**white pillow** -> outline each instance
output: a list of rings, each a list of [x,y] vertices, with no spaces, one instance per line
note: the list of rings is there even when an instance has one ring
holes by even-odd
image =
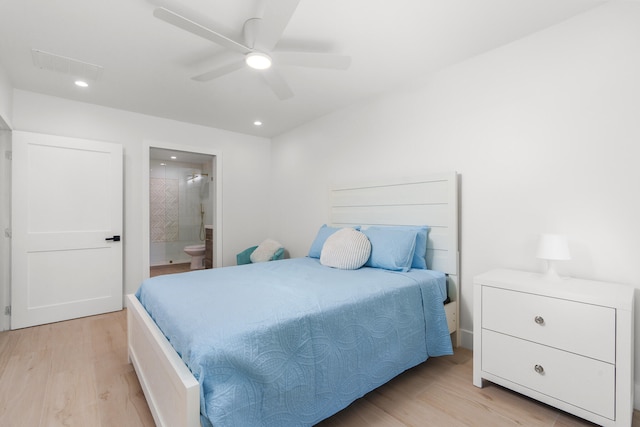
[[[277,250],[283,247],[280,243],[274,240],[270,239],[266,239],[256,248],[250,256],[251,263],[265,262],[270,261],[274,255]]]
[[[353,270],[360,268],[367,262],[371,252],[371,244],[368,238],[362,233],[351,228],[345,228],[336,232],[327,238],[322,248],[320,259],[320,264],[335,268]]]

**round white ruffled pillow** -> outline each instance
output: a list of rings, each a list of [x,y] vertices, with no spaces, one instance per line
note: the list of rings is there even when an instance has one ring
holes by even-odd
[[[327,238],[322,248],[320,259],[321,264],[327,266],[340,269],[354,270],[363,266],[367,261],[371,252],[371,244],[366,235],[352,228],[343,228]]]

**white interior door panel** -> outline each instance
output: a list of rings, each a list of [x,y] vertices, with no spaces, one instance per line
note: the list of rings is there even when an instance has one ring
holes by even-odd
[[[122,244],[119,238],[122,232],[122,145],[112,143],[23,132],[13,132],[12,215],[13,227],[12,250],[12,329],[59,321],[122,309]]]

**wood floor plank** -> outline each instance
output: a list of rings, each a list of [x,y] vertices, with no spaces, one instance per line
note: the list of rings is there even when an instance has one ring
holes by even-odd
[[[406,425],[394,417],[365,399],[360,399],[355,402],[346,410],[340,412],[329,419],[317,424],[317,427],[405,427]]]
[[[46,389],[46,396],[42,416],[42,421],[40,425],[50,427],[91,426],[99,426],[100,422],[97,405],[95,379],[91,370],[87,365],[78,365],[76,368],[55,373],[49,377]]]
[[[18,334],[12,334],[7,332],[5,333],[0,333],[0,374],[6,371],[6,367],[13,353],[13,350],[16,346],[18,338]]]
[[[39,350],[29,352],[23,351],[12,355],[0,377],[0,425],[13,427],[32,426],[40,425],[46,393],[45,385],[50,373],[51,349]]]
[[[154,277],[159,275],[172,274],[191,271],[190,263],[177,263],[175,264],[164,265],[158,266],[154,266],[150,267],[150,277]]]
[[[496,391],[503,391],[489,386],[486,390],[472,390],[468,382],[463,383],[451,377],[451,381],[437,381],[435,386],[429,389],[418,398],[425,406],[445,413],[447,417],[458,420],[462,425],[478,425],[507,426],[524,425],[534,427],[551,426],[555,421],[557,414],[544,408],[538,411],[531,412],[526,402],[519,402],[515,405],[509,402],[511,396],[508,392],[495,398]]]
[[[146,401],[142,392],[135,373],[132,369],[123,370],[117,374],[105,375],[98,382],[98,411],[100,418],[101,426],[154,426],[153,419],[149,411]]]
[[[108,316],[100,316],[90,319],[90,335],[92,338],[91,344],[94,358],[102,358],[104,353],[110,353],[124,363],[127,363],[127,340],[126,313],[125,310],[113,313]]]
[[[465,425],[447,414],[417,400],[411,399],[407,399],[401,394],[395,393],[386,387],[382,390],[376,390],[368,394],[365,398],[375,406],[380,408],[391,415],[398,420],[405,426],[426,426],[424,425],[460,427]]]

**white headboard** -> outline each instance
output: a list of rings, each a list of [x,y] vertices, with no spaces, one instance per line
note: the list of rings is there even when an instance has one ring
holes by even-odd
[[[448,275],[448,295],[453,303],[444,308],[451,311],[448,315],[450,333],[454,333],[453,338],[455,347],[460,345],[460,336],[458,332],[459,318],[459,257],[458,180],[456,171],[403,180],[335,186],[330,190],[330,218],[333,226],[404,225],[428,225],[430,229],[427,245],[427,265],[429,269],[441,271]]]
[[[334,226],[365,225],[427,225],[431,228],[428,236],[427,251],[427,264],[429,269],[441,271],[450,275],[458,275],[458,194],[457,173],[452,172],[394,182],[383,182],[334,187],[331,191],[331,222]]]

